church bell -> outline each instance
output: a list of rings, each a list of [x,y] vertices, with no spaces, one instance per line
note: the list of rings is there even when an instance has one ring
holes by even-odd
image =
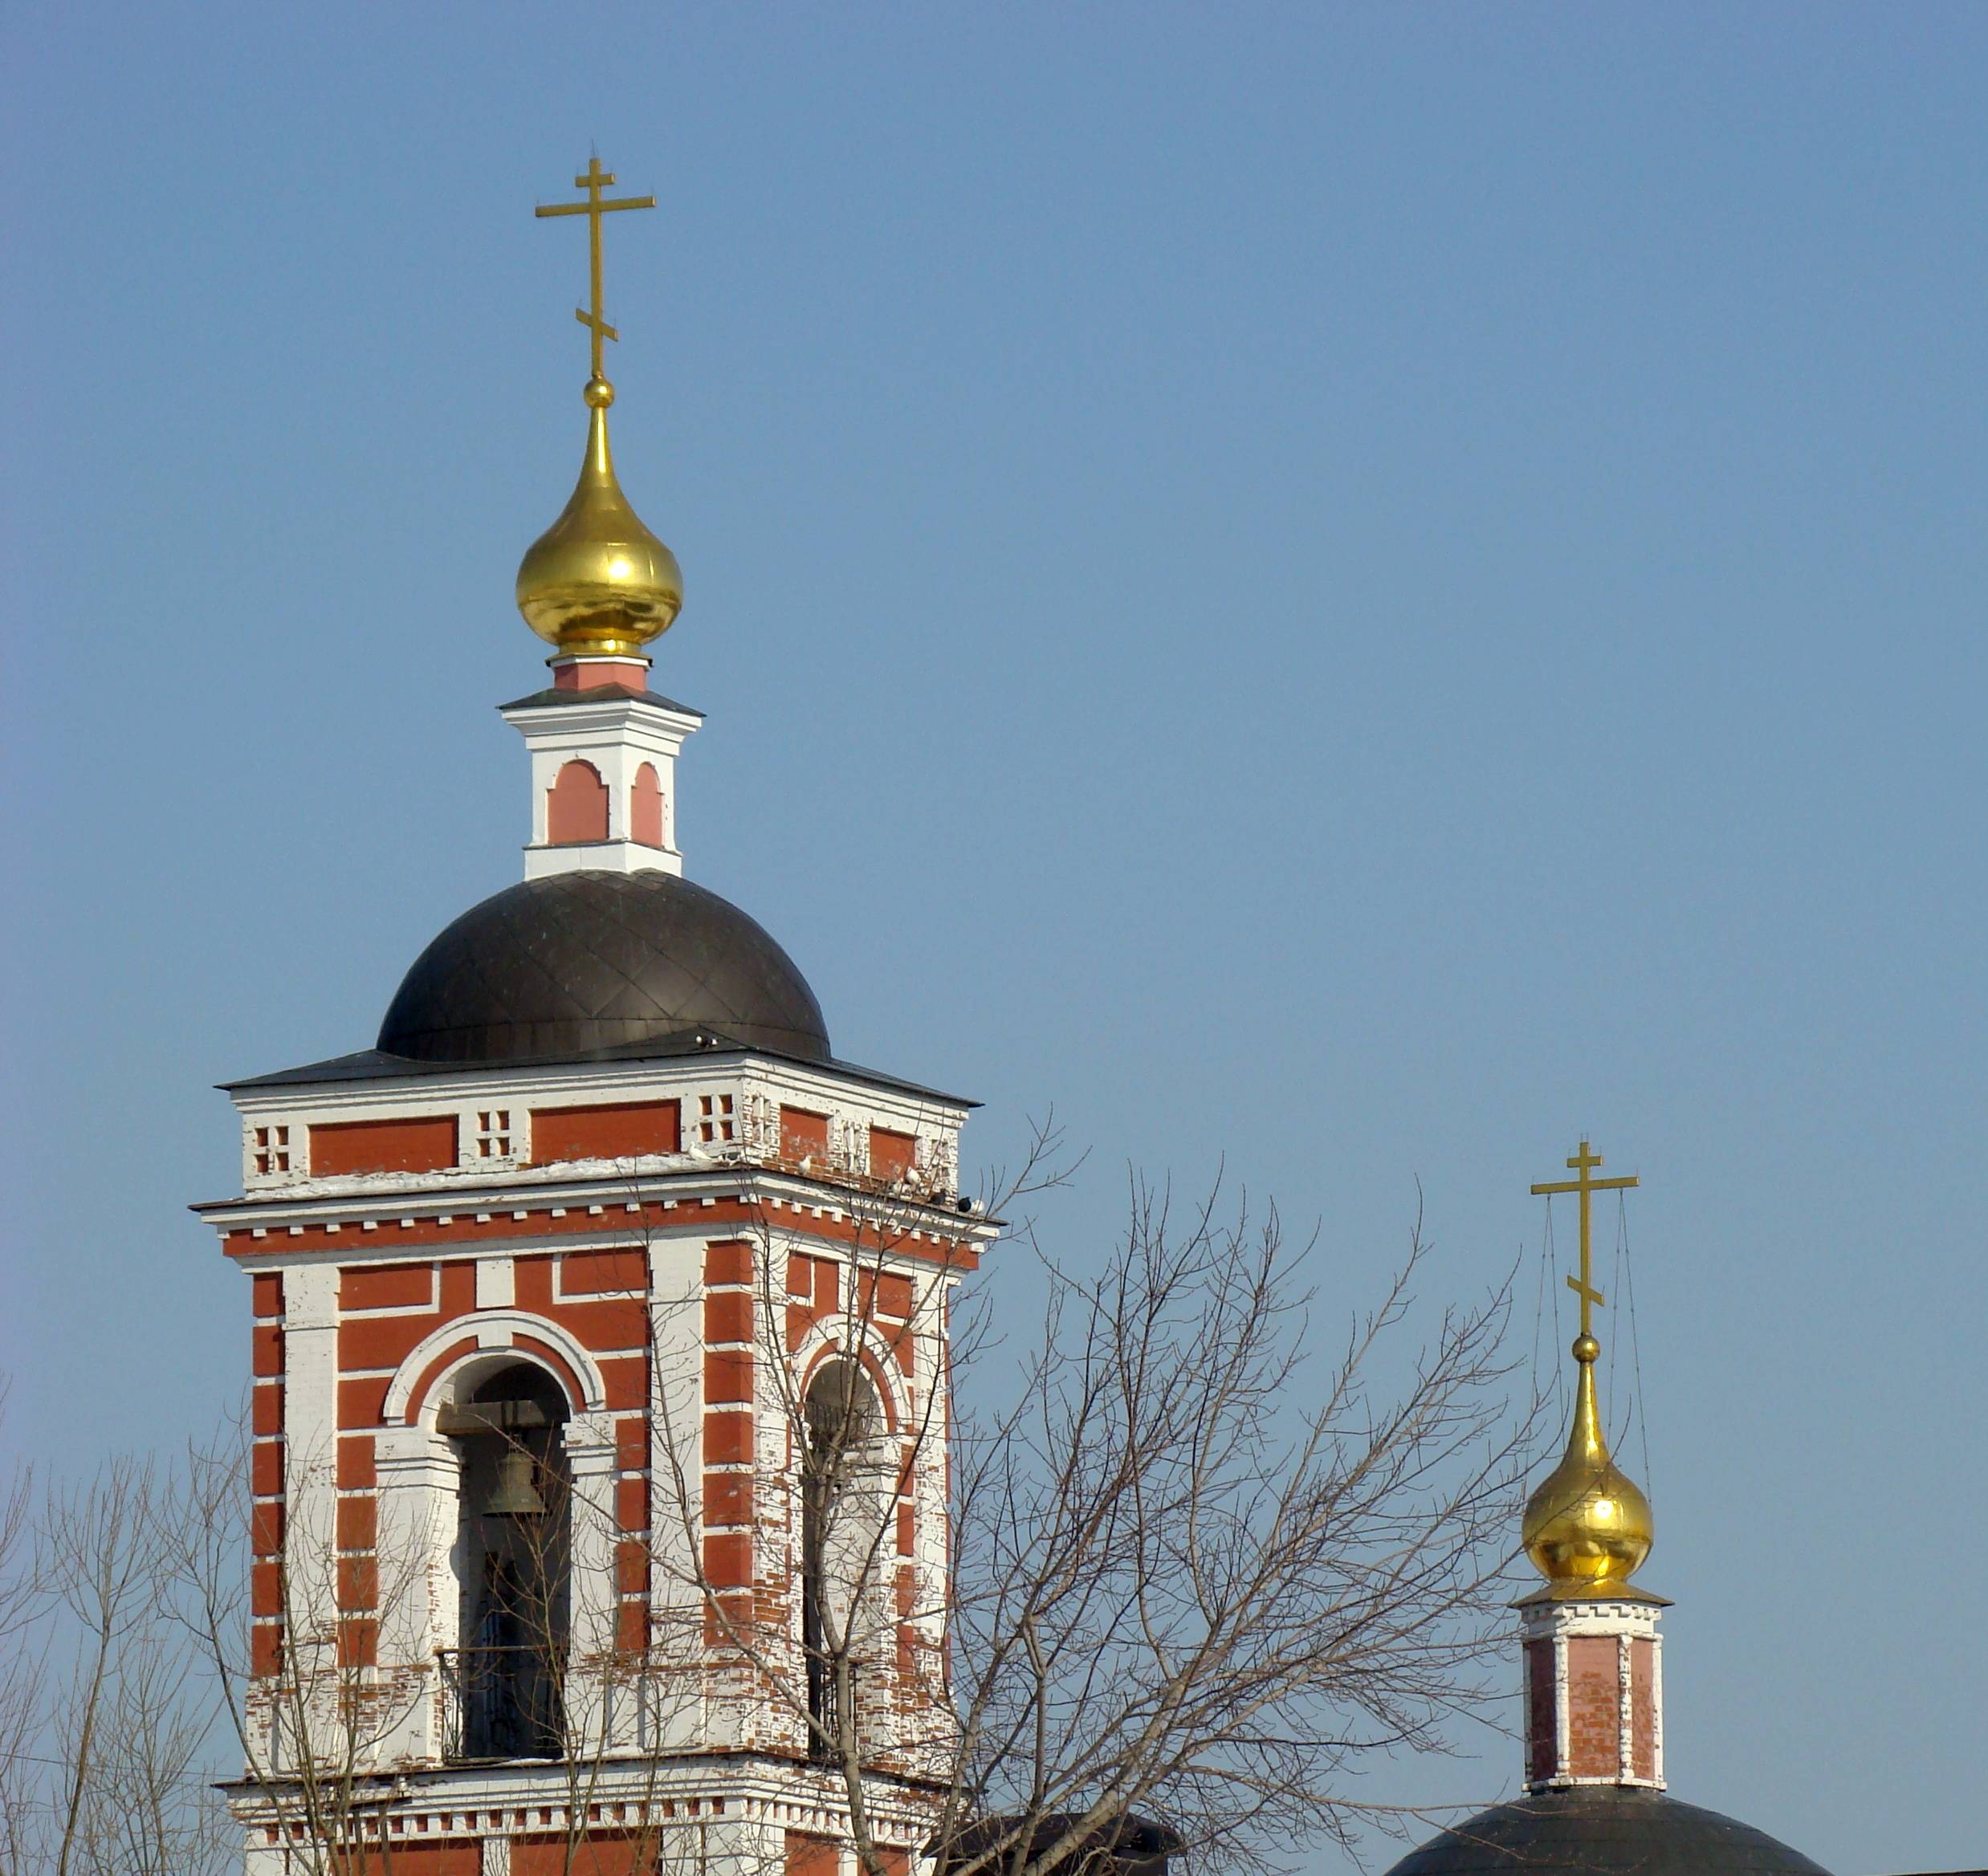
[[[535,1461],[528,1451],[516,1447],[507,1448],[498,1461],[496,1487],[487,1508],[487,1515],[517,1517],[544,1516],[547,1508],[536,1484]]]

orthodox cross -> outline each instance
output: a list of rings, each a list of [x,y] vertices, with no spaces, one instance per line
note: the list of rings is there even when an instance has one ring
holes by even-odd
[[[654,207],[654,196],[605,199],[601,190],[616,181],[613,173],[602,170],[597,157],[593,157],[587,173],[574,178],[574,187],[588,191],[587,201],[535,207],[535,216],[540,218],[584,214],[589,218],[591,309],[576,309],[576,319],[590,329],[592,377],[603,380],[603,341],[609,339],[618,340],[618,332],[605,320],[602,311],[602,260],[601,219],[605,212]]]
[[[1634,1176],[1596,1179],[1591,1175],[1603,1163],[1601,1156],[1591,1154],[1588,1140],[1582,1138],[1576,1154],[1565,1162],[1578,1174],[1574,1181],[1533,1184],[1530,1189],[1534,1195],[1548,1195],[1571,1192],[1579,1194],[1579,1276],[1568,1276],[1566,1284],[1581,1297],[1581,1336],[1591,1336],[1591,1308],[1604,1305],[1605,1299],[1591,1283],[1591,1203],[1594,1191],[1636,1187],[1640,1180]]]

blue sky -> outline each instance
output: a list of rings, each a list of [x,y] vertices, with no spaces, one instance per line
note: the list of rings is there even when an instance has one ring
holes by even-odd
[[[1094,1158],[1047,1223],[1073,1256],[1114,1228],[1128,1161],[1194,1186],[1217,1166],[1320,1236],[1327,1301],[1366,1298],[1425,1197],[1440,1290],[1473,1291],[1542,1235],[1529,1182],[1553,1175],[1581,1129],[1646,1182],[1632,1210],[1658,1547],[1644,1578],[1673,1597],[1666,1673],[1672,1789],[1781,1834],[1838,1872],[1945,1869],[1980,1859],[1983,1372],[1983,677],[1988,677],[1988,14],[1969,7],[242,7],[17,8],[6,24],[5,425],[9,1113],[11,1439],[61,1465],[204,1425],[244,1361],[246,1295],[184,1205],[230,1189],[236,1135],[214,1081],[365,1045],[406,962],[454,912],[518,875],[523,756],[490,707],[540,681],[508,589],[519,554],[564,501],[582,440],[580,234],[530,217],[598,151],[657,210],[612,230],[617,458],[630,498],[683,561],[689,598],[655,681],[710,713],[679,773],[689,870],[766,922],[810,975],[841,1053],[980,1096],[977,1156],[999,1160],[1050,1102]],[[1517,1748],[1469,1735],[1460,1760],[1391,1768],[1375,1789],[1435,1803],[1509,1790]]]

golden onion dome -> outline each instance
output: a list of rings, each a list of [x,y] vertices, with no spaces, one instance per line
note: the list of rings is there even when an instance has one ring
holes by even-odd
[[[1609,1457],[1597,1403],[1594,1368],[1600,1348],[1593,1336],[1583,1333],[1572,1346],[1580,1371],[1573,1422],[1564,1456],[1528,1500],[1522,1524],[1524,1548],[1541,1573],[1555,1585],[1585,1586],[1596,1595],[1606,1595],[1611,1585],[1625,1585],[1652,1548],[1653,1520],[1648,1499]]]
[[[609,443],[606,410],[614,397],[612,385],[597,376],[585,386],[591,419],[586,454],[575,490],[560,515],[527,551],[519,569],[515,594],[519,610],[534,631],[565,655],[633,657],[670,627],[682,601],[682,575],[675,556],[638,518],[616,479]]]

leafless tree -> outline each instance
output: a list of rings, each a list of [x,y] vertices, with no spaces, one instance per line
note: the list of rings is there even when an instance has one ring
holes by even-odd
[[[35,1487],[24,1468],[17,1471],[0,1506],[0,1641],[7,1658],[0,1672],[0,1870],[84,1876],[191,1876],[218,1869],[222,1852],[220,1812],[208,1789],[213,1707],[203,1697],[183,1636],[168,1619],[157,1517],[171,1491],[156,1461],[120,1458],[110,1461],[87,1483]]]
[[[1000,1280],[973,1290],[951,1327],[951,1371],[919,1393],[910,1418],[882,1441],[853,1378],[858,1351],[906,1327],[876,1321],[876,1281],[908,1219],[872,1206],[853,1248],[840,1334],[847,1357],[825,1394],[795,1371],[774,1229],[760,1259],[760,1349],[787,1419],[803,1543],[833,1566],[809,1578],[798,1651],[704,1573],[696,1532],[701,1493],[687,1466],[666,1478],[678,1531],[658,1558],[691,1580],[710,1623],[805,1727],[812,1754],[838,1780],[866,1876],[902,1867],[870,1817],[879,1769],[910,1776],[929,1794],[931,1841],[958,1876],[1042,1876],[1111,1838],[1138,1810],[1232,1866],[1269,1869],[1322,1835],[1344,1845],[1391,1813],[1362,1797],[1359,1772],[1391,1751],[1441,1749],[1448,1721],[1496,1697],[1479,1675],[1497,1642],[1519,1490],[1535,1433],[1537,1404],[1513,1396],[1506,1284],[1423,1322],[1413,1293],[1428,1253],[1420,1228],[1367,1308],[1325,1305],[1311,1284],[1317,1247],[1288,1244],[1274,1211],[1258,1222],[1213,1196],[1186,1211],[1135,1180],[1126,1234],[1099,1259],[1053,1255],[1025,1224],[1010,1239],[1034,1252],[1048,1296],[1037,1336],[993,1336]],[[954,1477],[945,1569],[894,1610],[898,1491],[884,1483],[949,1438]],[[931,1703],[878,1698],[894,1615],[943,1625]],[[1053,1182],[1054,1135],[1042,1133],[1012,1190],[1019,1196]]]
[[[185,1479],[158,1525],[172,1606],[218,1696],[241,1772],[228,1789],[275,1829],[287,1867],[301,1876],[369,1876],[382,1867],[383,1820],[393,1797],[393,1779],[380,1767],[377,1748],[431,1689],[424,1663],[399,1671],[376,1672],[369,1641],[385,1614],[405,1604],[427,1560],[412,1546],[373,1548],[355,1566],[323,1520],[291,1514],[274,1523],[253,1498],[246,1426],[238,1418],[215,1443],[189,1453]],[[286,1449],[284,1507],[331,1507],[329,1455]],[[279,1622],[265,1628],[267,1654],[253,1657],[250,1577],[242,1567],[251,1550],[273,1582]]]
[[[756,1227],[752,1364],[773,1410],[752,1467],[752,1520],[801,1566],[782,1592],[707,1569],[699,1372],[678,1373],[658,1350],[651,1384],[653,1524],[642,1540],[528,1446],[544,1515],[518,1528],[524,1577],[552,1577],[580,1534],[623,1570],[633,1545],[650,1585],[645,1633],[581,1632],[544,1599],[523,1610],[519,1642],[556,1663],[568,1873],[588,1876],[610,1837],[616,1861],[674,1868],[692,1835],[646,1821],[666,1808],[642,1801],[596,1828],[601,1792],[629,1797],[631,1763],[654,1782],[670,1752],[670,1715],[709,1690],[715,1650],[753,1699],[772,1699],[849,1827],[866,1876],[902,1876],[909,1849],[930,1843],[950,1876],[1053,1876],[1143,1813],[1229,1867],[1270,1870],[1322,1836],[1348,1845],[1390,1811],[1364,1797],[1361,1772],[1390,1752],[1440,1749],[1454,1715],[1481,1709],[1538,1405],[1511,1386],[1506,1288],[1424,1316],[1413,1296],[1428,1254],[1420,1229],[1365,1306],[1319,1292],[1318,1250],[1215,1194],[1189,1208],[1135,1181],[1124,1235],[1095,1255],[1069,1253],[1025,1219],[1007,1230],[1004,1255],[1032,1258],[1043,1304],[1033,1330],[1016,1329],[1012,1275],[976,1280],[933,1209],[941,1193],[849,1177],[833,1307],[800,1288],[798,1239],[770,1207]],[[307,1518],[259,1547],[282,1613],[277,1652],[251,1663],[245,1559],[255,1522],[244,1443],[223,1443],[165,1491],[141,1467],[63,1499],[59,1543],[22,1564],[20,1490],[0,1506],[0,1637],[59,1583],[74,1645],[61,1657],[17,1648],[0,1691],[0,1850],[10,1870],[194,1871],[217,1866],[184,1800],[207,1736],[177,1646],[197,1647],[246,1770],[236,1797],[273,1824],[296,1871],[340,1876],[389,1870],[393,1774],[379,1752],[414,1700],[433,1697],[432,1663],[375,1670],[350,1638],[410,1593],[422,1558],[372,1552],[357,1587]],[[1061,1181],[1054,1129],[1045,1129],[991,1206],[1011,1211]],[[287,1503],[330,1499],[301,1455],[289,1461]],[[906,1508],[943,1541],[906,1544]],[[33,1751],[59,1768],[52,1780],[18,1776]],[[642,1293],[654,1321],[693,1302]],[[59,1666],[60,1723],[17,1717],[43,1713]],[[862,1377],[890,1373],[890,1418]],[[909,1479],[950,1481],[914,1505]]]

